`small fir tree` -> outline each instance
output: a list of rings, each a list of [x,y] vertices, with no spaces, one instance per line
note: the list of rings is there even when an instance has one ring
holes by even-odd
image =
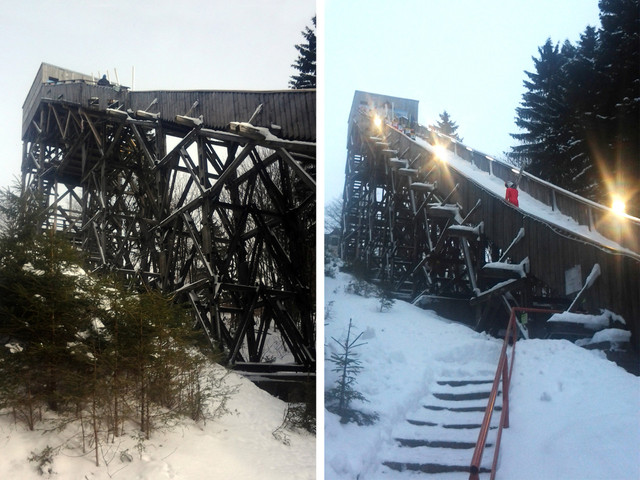
[[[372,424],[378,417],[376,413],[363,413],[351,407],[351,402],[357,400],[364,402],[369,402],[362,394],[354,389],[357,382],[357,375],[361,372],[362,368],[358,355],[354,350],[367,343],[357,343],[361,336],[362,332],[351,340],[352,320],[350,318],[346,339],[342,342],[332,337],[333,341],[337,343],[342,351],[338,353],[332,353],[329,361],[334,364],[333,370],[339,374],[336,385],[327,392],[326,409],[341,417],[341,423],[355,422],[360,425]]]
[[[190,318],[183,308],[154,291],[136,292],[126,288],[122,282],[114,278],[100,278],[82,271],[80,253],[64,237],[53,232],[42,233],[41,203],[34,197],[5,191],[0,197],[0,213],[7,213],[0,235],[0,339],[0,408],[8,408],[16,420],[24,422],[31,430],[42,420],[41,413],[46,407],[57,414],[48,423],[55,428],[76,421],[80,426],[84,453],[88,442],[95,454],[95,463],[99,463],[98,449],[110,438],[121,435],[124,423],[137,420],[146,439],[155,428],[170,426],[176,416],[188,416],[198,421],[214,418],[227,412],[225,404],[235,390],[226,386],[219,371],[209,371],[210,359],[197,349]]]

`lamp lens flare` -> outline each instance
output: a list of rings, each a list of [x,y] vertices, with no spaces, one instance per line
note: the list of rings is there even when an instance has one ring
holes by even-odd
[[[626,209],[626,205],[624,201],[620,198],[618,197],[614,197],[612,201],[612,207],[611,207],[616,214],[624,214]]]
[[[377,127],[381,127],[382,123],[382,120],[380,116],[376,115],[374,117],[374,125]]]
[[[438,145],[434,147],[435,151],[435,154],[437,158],[443,161],[446,161],[446,159],[447,150],[443,145]]]

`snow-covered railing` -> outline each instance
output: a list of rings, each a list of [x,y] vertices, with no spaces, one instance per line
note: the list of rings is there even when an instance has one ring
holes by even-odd
[[[502,430],[509,427],[509,389],[515,358],[515,350],[517,338],[516,312],[529,313],[546,313],[551,314],[560,312],[556,310],[514,307],[511,312],[490,395],[474,452],[471,462],[469,480],[479,480],[480,467],[493,412],[501,381],[502,379],[502,410],[495,444],[493,461],[491,469],[490,479],[494,480],[498,461]],[[510,365],[507,348],[511,343],[511,360]]]
[[[555,210],[572,218],[581,225],[586,225],[590,230],[595,231],[624,247],[640,254],[640,219],[626,214],[616,213],[613,209],[580,196],[523,171],[519,180],[519,188],[534,198]],[[471,163],[477,168],[505,181],[516,181],[520,175],[520,171],[515,167],[469,147],[448,136],[442,134],[426,127],[420,126],[417,130],[417,134],[432,145],[439,145],[451,151],[457,156]]]

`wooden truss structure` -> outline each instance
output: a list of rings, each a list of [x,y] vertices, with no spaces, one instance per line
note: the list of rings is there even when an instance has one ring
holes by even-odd
[[[211,341],[225,349],[230,365],[274,369],[273,358],[284,358],[291,369],[315,371],[315,143],[280,139],[265,128],[254,127],[241,118],[224,129],[206,129],[201,117],[177,116],[169,122],[156,113],[119,109],[118,102],[103,110],[60,100],[42,100],[24,137],[22,173],[24,188],[44,193],[48,215],[45,227],[66,232],[86,252],[96,269],[122,272],[132,280],[175,296],[176,300],[190,303],[199,326]]]
[[[386,134],[364,113],[350,128],[343,200],[342,235],[341,252],[343,259],[394,295],[416,303],[450,302],[458,300],[465,314],[481,325],[488,314],[489,299],[498,299],[501,304],[507,299],[506,307],[517,303],[512,293],[521,288],[526,279],[526,260],[519,269],[505,263],[509,249],[501,251],[484,236],[484,224],[477,214],[480,202],[472,203],[460,193],[460,183],[437,157],[423,148],[415,148],[407,137],[390,129]],[[492,289],[496,283],[509,280],[500,291]],[[485,306],[484,312],[471,308],[475,304]],[[486,266],[496,261],[492,268]]]

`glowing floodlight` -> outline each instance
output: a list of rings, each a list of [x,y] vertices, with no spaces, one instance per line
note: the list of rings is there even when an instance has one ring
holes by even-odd
[[[616,214],[621,215],[625,214],[626,206],[625,202],[619,197],[614,196],[612,200],[612,207],[611,207]]]
[[[380,128],[382,125],[382,119],[379,115],[375,115],[373,121],[376,128]]]

